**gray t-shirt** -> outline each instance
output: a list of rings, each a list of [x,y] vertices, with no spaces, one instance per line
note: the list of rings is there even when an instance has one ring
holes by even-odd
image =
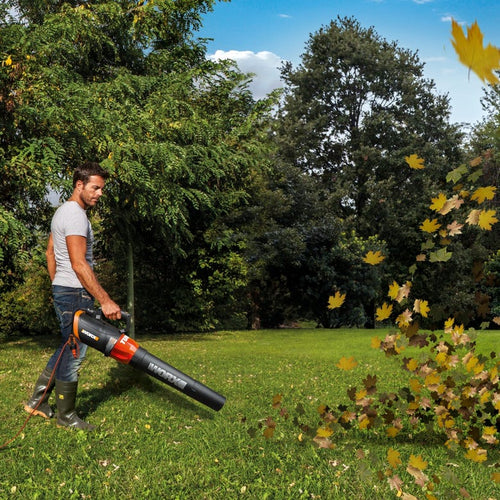
[[[56,273],[52,284],[75,288],[83,288],[76,274],[72,268],[65,237],[75,235],[86,237],[86,259],[92,269],[93,267],[93,258],[92,247],[94,238],[91,226],[84,209],[75,201],[67,201],[57,209],[52,219],[51,226],[51,231],[53,240],[56,264]]]

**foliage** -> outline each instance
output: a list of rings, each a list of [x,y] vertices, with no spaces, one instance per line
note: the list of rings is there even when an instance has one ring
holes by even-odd
[[[238,302],[239,294],[225,293],[223,287],[234,284],[236,290],[245,284],[245,266],[239,263],[242,249],[228,238],[214,243],[212,234],[217,231],[218,219],[246,202],[252,182],[267,165],[265,128],[273,99],[255,103],[246,87],[247,79],[227,62],[215,63],[205,61],[205,43],[192,37],[204,13],[212,8],[213,0],[178,2],[168,0],[99,2],[3,2],[17,11],[17,19],[9,20],[2,31],[2,46],[5,56],[2,67],[4,119],[9,136],[4,133],[5,172],[0,193],[11,211],[11,218],[46,232],[51,213],[46,197],[49,186],[64,198],[71,190],[70,180],[73,167],[84,159],[99,160],[112,173],[106,194],[93,218],[99,225],[98,258],[113,260],[115,266],[102,266],[114,275],[142,278],[136,297],[141,308],[143,324],[179,328],[207,327],[217,322],[217,316],[226,310],[229,316]],[[173,311],[163,322],[154,314],[155,307],[165,318],[165,311]],[[27,207],[37,208],[36,218],[29,218]],[[158,296],[158,305],[150,305],[150,296]],[[24,278],[18,269],[16,278],[20,284]],[[198,262],[199,255],[206,255],[206,262]],[[136,269],[126,267],[135,260]],[[222,302],[213,308],[215,297]],[[151,288],[151,276],[157,275]],[[149,276],[149,286],[142,277]]]
[[[33,335],[44,333],[57,333],[59,329],[55,315],[51,307],[52,303],[52,298],[50,282],[42,255],[37,251],[25,265],[24,274],[26,278],[24,282],[16,286],[11,290],[3,293],[0,303],[0,340],[4,341],[7,337]]]
[[[291,64],[284,64],[282,75],[286,85],[284,101],[277,126],[277,139],[281,156],[312,175],[323,188],[328,201],[324,209],[337,215],[363,239],[375,235],[386,244],[388,261],[386,268],[387,275],[400,277],[411,263],[418,248],[418,223],[425,211],[425,199],[442,183],[449,164],[457,163],[461,160],[460,143],[461,135],[456,126],[448,124],[449,110],[448,98],[435,94],[434,83],[423,78],[423,66],[417,55],[381,38],[373,28],[364,29],[353,18],[339,18],[310,36],[301,64],[295,69]],[[420,162],[426,165],[425,173],[420,169],[413,171],[408,168],[408,159],[417,159],[416,151]]]

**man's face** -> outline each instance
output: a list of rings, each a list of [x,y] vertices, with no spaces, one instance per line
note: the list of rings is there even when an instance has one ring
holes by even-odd
[[[105,182],[103,178],[99,176],[91,176],[88,182],[84,186],[83,182],[79,181],[79,186],[77,183],[77,187],[79,187],[79,197],[84,209],[90,208],[96,205],[99,199],[102,195]]]

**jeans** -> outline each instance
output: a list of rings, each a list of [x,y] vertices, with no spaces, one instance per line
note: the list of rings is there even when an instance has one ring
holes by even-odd
[[[61,343],[47,363],[47,368],[52,371],[64,346],[73,330],[73,317],[75,312],[81,309],[92,309],[94,304],[94,298],[83,288],[74,288],[54,285],[53,288],[54,307],[61,326]],[[66,346],[58,364],[55,375],[55,379],[61,381],[74,382],[78,380],[78,371],[85,357],[87,349],[87,345],[82,343],[75,336],[75,341],[78,347],[77,349],[78,357],[74,359],[70,346]]]

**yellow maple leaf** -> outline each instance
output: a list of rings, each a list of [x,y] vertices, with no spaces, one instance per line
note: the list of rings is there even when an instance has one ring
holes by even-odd
[[[417,367],[418,369],[419,364],[417,360],[413,358],[410,358],[406,364],[407,369],[412,372],[416,371]]]
[[[394,300],[397,298],[400,288],[399,284],[395,281],[393,281],[393,282],[389,287],[389,289],[388,296]]]
[[[362,429],[367,429],[370,424],[370,419],[365,415],[361,415],[359,422],[359,429],[364,430]]]
[[[354,358],[353,356],[347,358],[343,356],[336,365],[339,369],[347,371],[351,370],[356,367],[358,363],[357,362]]]
[[[425,254],[418,254],[416,257],[416,261],[419,262],[425,262],[427,257]]]
[[[409,465],[421,471],[425,470],[428,464],[422,457],[421,455],[416,456],[412,454],[411,453],[409,461]]]
[[[317,429],[316,436],[325,438],[329,437],[333,434],[333,430],[331,428],[327,427],[321,427]]]
[[[369,251],[365,256],[363,260],[367,263],[371,265],[376,265],[383,261],[385,258],[384,254],[383,256],[380,251],[372,252],[374,251]]]
[[[423,317],[427,318],[429,313],[430,309],[428,305],[428,301],[424,300],[417,299],[414,303],[414,312],[421,314]]]
[[[4,62],[5,65],[8,66],[12,65],[12,59],[10,55],[9,55],[5,61]]]
[[[492,481],[496,483],[500,483],[500,472],[493,472],[491,476]]]
[[[410,168],[418,170],[420,169],[424,169],[425,168],[424,163],[423,165],[424,161],[421,157],[420,159],[417,154],[411,154],[410,156],[406,156],[405,159],[406,163],[410,166]]]
[[[431,204],[429,208],[434,211],[439,212],[444,206],[447,201],[447,197],[442,193],[441,193],[435,198],[431,198],[432,203]]]
[[[494,186],[487,186],[485,187],[481,187],[475,190],[473,194],[471,196],[471,200],[476,200],[478,204],[482,204],[485,200],[491,200],[493,199],[495,195],[496,187]]]
[[[376,309],[376,320],[379,321],[383,321],[388,318],[389,318],[391,314],[393,309],[393,305],[392,304],[388,304],[384,302],[382,306],[382,307]]]
[[[345,300],[346,296],[346,294],[342,294],[338,291],[337,291],[334,296],[329,296],[328,309],[331,309],[329,310],[335,309],[341,307]]]
[[[379,349],[381,344],[381,339],[377,336],[376,336],[371,339],[371,347],[375,349]]]
[[[390,437],[396,437],[396,436],[400,431],[401,430],[393,426],[386,428],[386,432],[389,438]]]
[[[423,387],[419,380],[415,378],[411,378],[409,382],[410,388],[414,393],[418,394],[422,391],[422,387]]]
[[[476,73],[477,76],[484,82],[485,80],[493,85],[499,82],[499,78],[492,72],[500,68],[500,52],[498,48],[490,44],[483,48],[483,35],[479,28],[477,21],[467,28],[467,39],[463,30],[456,21],[452,18],[452,44],[459,57],[460,62]]]
[[[492,229],[492,225],[498,222],[498,220],[495,216],[496,212],[495,210],[482,210],[479,215],[478,225],[482,228],[482,229],[490,231]]]
[[[466,458],[470,460],[478,463],[483,462],[487,460],[487,450],[479,448],[474,448],[476,449],[469,449],[465,455]]]
[[[420,229],[425,232],[432,233],[436,232],[441,226],[436,219],[431,220],[427,219],[420,225]]]
[[[448,318],[445,322],[444,329],[445,333],[450,333],[454,325],[454,318]]]
[[[387,459],[390,466],[394,469],[396,469],[402,462],[400,458],[400,453],[396,450],[389,448],[387,452]]]

